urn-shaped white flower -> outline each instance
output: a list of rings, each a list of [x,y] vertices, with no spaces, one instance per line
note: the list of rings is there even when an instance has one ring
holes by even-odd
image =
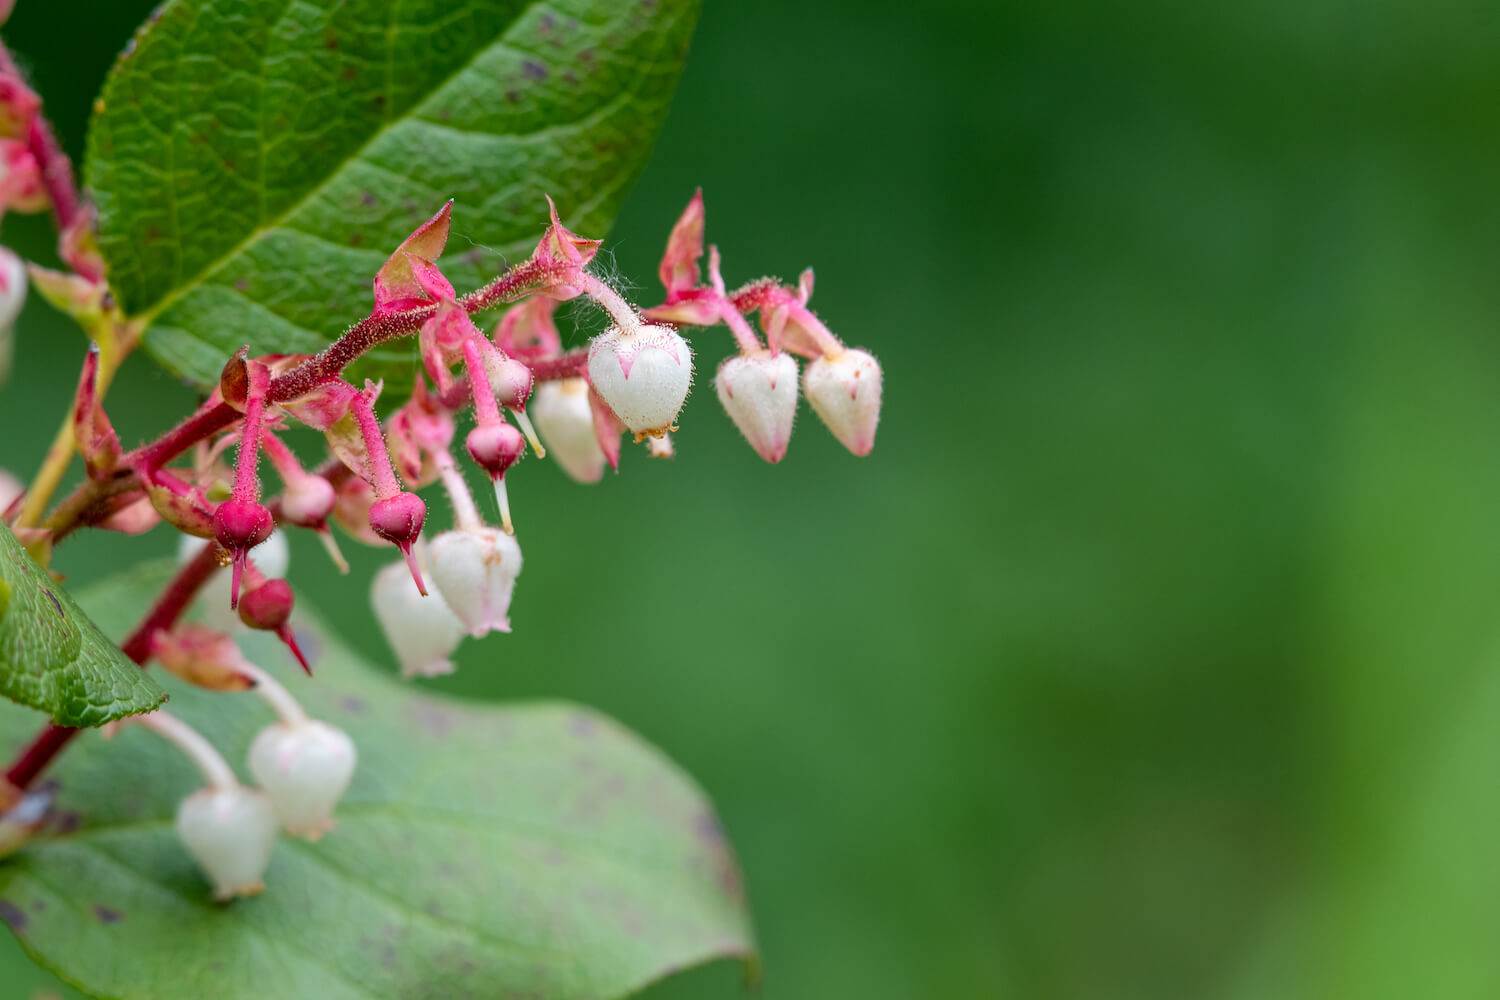
[[[277,823],[269,800],[261,790],[234,785],[203,788],[186,797],[180,804],[176,818],[176,830],[185,847],[212,884],[214,899],[227,900],[242,895],[254,895],[264,890],[263,878],[276,840]]]
[[[229,571],[218,571],[205,583],[194,603],[204,623],[221,631],[238,631],[244,627],[236,610],[230,607],[232,576]],[[250,552],[249,558],[258,570],[268,578],[280,578],[285,576],[289,563],[289,547],[283,531],[276,530]],[[211,543],[207,540],[184,534],[178,542],[178,564],[185,564],[198,554],[204,545]]]
[[[597,392],[626,426],[638,435],[658,435],[671,429],[690,389],[692,374],[692,353],[686,341],[669,327],[653,324],[643,324],[630,331],[614,326],[592,340],[588,357],[589,378]]]
[[[873,449],[881,402],[881,368],[873,357],[861,349],[845,349],[841,353],[816,359],[808,366],[804,375],[804,391],[812,408],[844,446],[857,456],[867,455]]]
[[[522,553],[514,537],[496,528],[482,526],[465,530],[452,530],[439,535],[431,544],[430,556],[431,576],[442,598],[472,636],[479,637],[491,631],[510,632],[508,613],[516,579],[522,568]]]
[[[769,462],[777,463],[785,456],[796,412],[798,389],[798,369],[795,359],[785,351],[774,355],[767,350],[751,355],[739,355],[728,358],[720,365],[715,381],[718,397],[736,426],[760,455]]]
[[[547,448],[548,455],[556,460],[566,474],[576,481],[583,483],[597,482],[603,475],[606,459],[594,432],[592,411],[589,403],[587,382],[580,377],[540,383],[530,399],[529,412]]]
[[[4,382],[9,373],[13,348],[13,326],[24,304],[28,285],[28,278],[22,259],[8,248],[0,247],[0,382]]]
[[[371,598],[376,617],[401,665],[403,676],[436,676],[453,672],[454,666],[448,658],[465,635],[465,628],[443,600],[435,595],[424,597],[412,586],[408,568],[404,562],[393,562],[377,572],[372,583]]]
[[[334,809],[351,781],[357,761],[357,750],[345,731],[318,720],[304,719],[299,721],[274,723],[261,730],[251,745],[248,760],[250,772],[269,799],[276,817],[285,832],[314,841],[333,828]]]

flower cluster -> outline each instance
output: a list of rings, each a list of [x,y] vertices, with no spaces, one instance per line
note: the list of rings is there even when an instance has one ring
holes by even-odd
[[[319,355],[253,355],[246,346],[228,360],[209,399],[179,426],[135,450],[125,451],[103,406],[102,344],[86,357],[72,409],[71,434],[88,478],[43,521],[26,520],[27,498],[0,497],[0,507],[26,545],[41,553],[84,524],[135,534],[165,520],[183,533],[181,570],[164,614],[127,651],[143,664],[152,657],[177,677],[217,691],[254,689],[280,716],[251,745],[248,764],[257,787],[244,787],[209,743],[182,720],[156,713],[139,721],[181,747],[202,771],[208,786],[182,801],[177,830],[221,898],[258,890],[278,828],[313,838],[332,828],[334,806],[352,779],[357,752],[346,734],[306,716],[285,688],[240,655],[232,632],[249,627],[275,634],[308,674],[313,672],[291,625],[295,598],[287,579],[287,530],[312,530],[342,571],[349,571],[330,526],[363,543],[394,546],[401,556],[374,575],[370,592],[375,614],[407,677],[447,674],[462,639],[511,630],[510,603],[523,564],[507,480],[526,451],[551,455],[570,477],[597,482],[606,466],[618,469],[626,430],[655,457],[674,454],[671,436],[692,384],[695,354],[678,327],[727,324],[740,350],[720,365],[714,386],[725,410],[753,447],[771,463],[785,457],[798,401],[798,356],[810,360],[800,384],[814,410],[851,452],[864,456],[873,446],[881,393],[881,370],[868,352],[846,348],[808,308],[811,271],[794,288],[766,279],[726,292],[717,248],[709,248],[706,285],[702,275],[704,210],[700,192],[673,229],[661,267],[665,300],[640,311],[590,268],[601,244],[566,229],[550,200],[550,221],[532,256],[479,289],[460,295],[438,265],[449,238],[451,201],[399,245],[374,277],[372,311]],[[415,334],[421,364],[410,395],[381,419],[382,383],[347,381],[346,366],[379,343]],[[106,332],[130,329],[105,313],[104,275],[83,238],[76,238],[72,275],[31,274],[50,299],[102,320]],[[558,303],[583,296],[605,311],[609,325],[582,350],[564,351],[553,315]],[[454,512],[452,526],[428,539],[428,508],[417,491],[441,482]],[[297,457],[290,433],[298,425],[322,433],[330,455],[312,466]],[[493,483],[495,520],[487,523],[465,480],[465,462]],[[199,591],[205,620],[181,625],[175,618]],[[509,306],[488,333],[475,324],[475,315],[501,304]],[[0,254],[0,321],[5,318],[6,259]],[[275,473],[280,491],[268,496],[261,457]],[[758,313],[763,341],[746,318]]]

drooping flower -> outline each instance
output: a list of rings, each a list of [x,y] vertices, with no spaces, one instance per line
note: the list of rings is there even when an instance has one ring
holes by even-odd
[[[775,354],[763,350],[751,355],[738,355],[728,358],[721,364],[715,380],[717,394],[726,411],[746,439],[765,460],[772,463],[779,462],[786,454],[796,412],[798,389],[798,369],[795,359],[787,352]]]
[[[880,411],[882,386],[881,369],[873,357],[861,349],[846,349],[842,353],[818,358],[809,365],[804,375],[804,390],[813,409],[841,443],[857,456],[868,455],[873,448]]]
[[[566,474],[580,483],[596,483],[603,475],[606,459],[596,437],[592,410],[589,403],[589,385],[582,377],[540,383],[533,396],[530,410],[550,456],[561,466]]]
[[[262,729],[252,743],[247,760],[251,773],[269,798],[277,819],[283,830],[289,834],[317,840],[334,827],[334,809],[352,780],[357,761],[355,744],[344,731],[321,721],[304,717],[289,721],[285,719]]]
[[[493,631],[510,632],[508,613],[516,580],[522,568],[522,553],[513,536],[495,528],[482,526],[466,530],[458,529],[442,533],[432,542],[430,554],[431,574],[442,598],[472,636],[479,637]]]
[[[657,324],[641,324],[632,329],[612,327],[592,340],[588,357],[588,370],[590,382],[608,406],[636,436],[657,435],[675,428],[675,421],[687,397],[692,381],[692,352],[685,339],[669,327]]]
[[[454,666],[449,658],[466,634],[466,629],[441,598],[422,596],[411,588],[404,564],[397,561],[379,570],[372,581],[371,600],[378,621],[401,666],[404,677],[437,676],[453,672]]]

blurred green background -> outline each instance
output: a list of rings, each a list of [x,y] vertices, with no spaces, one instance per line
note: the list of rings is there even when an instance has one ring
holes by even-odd
[[[805,409],[786,463],[767,467],[743,444],[705,386],[690,401],[672,464],[629,451],[620,477],[578,488],[546,462],[521,466],[511,487],[528,559],[514,608],[515,635],[468,646],[446,690],[482,697],[568,696],[604,708],[661,746],[710,789],[741,852],[765,953],[767,999],[1500,997],[1500,338],[1500,43],[1493,6],[1478,0],[927,4],[707,3],[671,120],[611,239],[619,265],[650,297],[665,232],[699,183],[730,282],[817,266],[815,306],[838,334],[879,354],[887,376],[884,420],[873,456],[850,458]],[[93,92],[149,0],[22,2],[6,32],[76,152]],[[80,338],[34,302],[22,322],[17,377],[0,394],[0,466],[32,470],[76,377]],[[191,397],[140,356],[110,398],[124,437],[140,438],[174,419]],[[135,543],[98,535],[62,550],[58,564],[80,582],[172,545],[161,533]],[[321,609],[378,662],[387,663],[357,581]],[[736,968],[697,970],[649,993],[660,999],[739,996]],[[301,544],[293,568],[304,594],[340,592],[315,547]],[[46,220],[6,219],[5,241],[40,253]],[[25,996],[32,975],[12,956],[0,966],[5,996]],[[698,335],[704,369],[730,346],[723,330]],[[385,553],[359,552],[358,582]]]

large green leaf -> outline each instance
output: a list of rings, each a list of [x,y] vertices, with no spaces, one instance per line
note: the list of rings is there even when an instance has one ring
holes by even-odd
[[[308,710],[348,730],[359,746],[360,765],[333,832],[315,844],[284,838],[275,850],[264,895],[219,906],[175,838],[171,822],[177,801],[199,783],[190,765],[152,734],[130,726],[112,742],[90,737],[69,751],[56,768],[60,809],[53,831],[0,865],[0,911],[31,955],[81,989],[109,997],[319,998],[615,998],[682,967],[725,956],[751,959],[753,945],[737,864],[703,793],[665,757],[614,722],[582,707],[557,703],[496,707],[424,695],[361,664],[313,621],[302,636],[317,660],[314,679],[283,673]],[[237,764],[269,714],[255,696],[182,689],[173,680],[173,711],[198,726]],[[107,627],[122,625],[164,573],[154,567],[100,585],[84,597]],[[284,648],[261,634],[245,640],[247,655],[274,668],[287,665]],[[28,730],[27,719],[0,712],[0,740],[18,741]]]
[[[101,242],[112,284],[128,313],[150,317],[146,344],[161,361],[204,386],[216,380],[228,353],[248,342],[255,353],[316,350],[370,310],[372,276],[400,241],[449,198],[455,198],[454,235],[442,267],[461,290],[474,286],[535,246],[545,222],[544,192],[555,198],[567,222],[585,234],[601,234],[645,160],[669,102],[698,12],[698,0],[555,0],[168,0],[109,76],[90,130],[86,178],[100,210]],[[365,371],[408,385],[413,350],[400,347],[365,365]]]
[[[0,694],[21,704],[47,712],[62,726],[88,727],[157,708],[167,696],[164,690],[109,641],[40,565],[31,558],[7,527],[0,523]],[[17,713],[19,730],[35,731],[37,720],[31,713]]]

